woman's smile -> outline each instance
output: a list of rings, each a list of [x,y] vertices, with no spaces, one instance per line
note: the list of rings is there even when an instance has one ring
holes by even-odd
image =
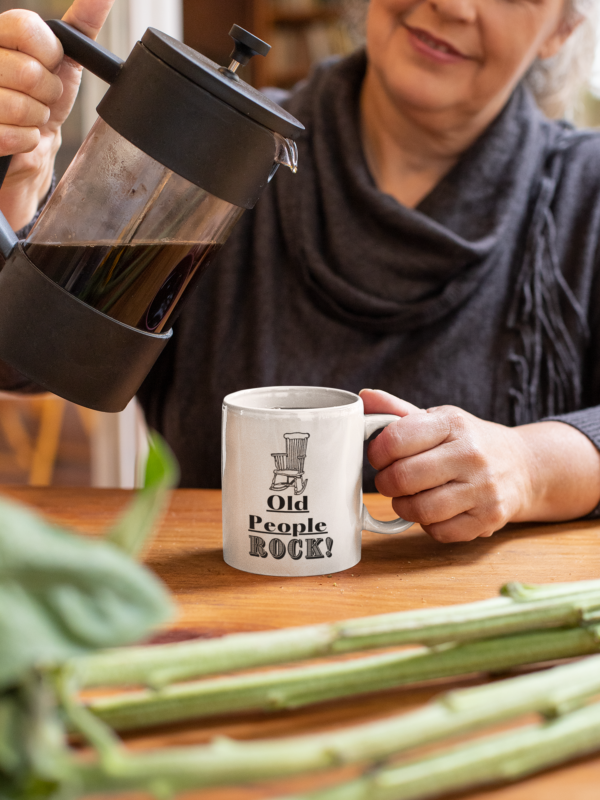
[[[438,38],[423,29],[413,27],[404,23],[404,27],[407,31],[409,40],[412,46],[421,54],[439,63],[456,63],[469,58],[448,42]]]
[[[564,23],[565,0],[371,0],[367,26],[368,67],[362,95],[377,93],[392,115],[419,116],[418,126],[424,124],[423,114],[427,115],[426,125],[434,127],[445,141],[450,130],[464,129],[466,137],[458,152],[470,137],[472,142],[499,112],[519,81],[537,58],[545,59],[555,54],[569,33],[569,26]],[[398,130],[398,120],[392,126]]]

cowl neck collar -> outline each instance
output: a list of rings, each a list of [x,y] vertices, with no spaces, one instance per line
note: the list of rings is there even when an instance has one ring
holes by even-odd
[[[494,254],[502,248],[504,231],[515,230],[515,221],[525,218],[532,190],[541,171],[550,128],[525,89],[519,86],[499,116],[417,208],[411,210],[377,189],[369,171],[360,140],[359,97],[366,66],[365,53],[360,52],[318,72],[306,87],[295,94],[287,106],[306,125],[306,132],[299,138],[299,175],[281,174],[275,183],[282,230],[291,257],[296,260],[303,277],[320,304],[336,317],[374,332],[401,332],[432,324],[463,303],[472,294],[495,264]]]

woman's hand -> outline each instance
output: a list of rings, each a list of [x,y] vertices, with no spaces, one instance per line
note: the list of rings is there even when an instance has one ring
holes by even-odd
[[[419,523],[429,535],[441,542],[465,541],[488,536],[510,521],[547,521],[576,518],[592,511],[600,500],[600,454],[590,440],[578,430],[561,422],[544,422],[512,428],[481,420],[456,407],[444,406],[423,411],[385,392],[365,390],[361,393],[366,413],[395,413],[403,418],[388,426],[369,446],[368,454],[371,464],[377,469],[376,486],[383,495],[393,497],[393,508],[402,518]]]
[[[62,46],[50,29],[37,14],[25,10],[15,9],[0,15],[0,156],[13,155],[11,165],[0,194],[0,206],[14,229],[18,230],[30,221],[50,186],[55,156],[61,141],[61,127],[71,110],[80,84],[81,67],[63,56]],[[76,0],[62,19],[92,38],[96,38],[115,0]]]

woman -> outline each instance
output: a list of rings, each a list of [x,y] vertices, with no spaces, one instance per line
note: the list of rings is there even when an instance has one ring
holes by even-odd
[[[509,521],[571,519],[594,512],[600,501],[600,407],[599,321],[593,301],[598,295],[600,144],[598,136],[545,120],[522,81],[532,64],[555,57],[581,20],[581,11],[564,0],[371,0],[366,52],[321,69],[286,104],[308,129],[299,141],[301,171],[297,177],[279,173],[253,212],[246,214],[177,323],[175,336],[139,393],[151,424],[164,432],[182,463],[183,485],[216,486],[219,480],[220,402],[226,393],[249,386],[298,383],[336,386],[356,391],[368,384],[388,391],[363,391],[366,412],[392,412],[402,417],[370,443],[369,459],[379,473],[374,482],[402,517],[420,522],[430,535],[443,542],[488,536]],[[47,191],[61,123],[71,105],[78,76],[47,29],[30,15],[0,16],[4,90],[0,96],[0,153],[30,153],[15,159],[0,201],[14,227],[26,225]],[[76,0],[65,19],[91,36],[98,32],[112,2]]]

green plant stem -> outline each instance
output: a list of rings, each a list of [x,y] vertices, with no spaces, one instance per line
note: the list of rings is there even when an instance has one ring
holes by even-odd
[[[498,671],[521,665],[590,654],[600,651],[600,627],[539,631],[432,649],[426,648],[290,669],[212,679],[167,687],[157,692],[145,690],[89,701],[88,708],[114,729],[123,730],[224,713],[252,710],[272,711],[303,706],[322,701],[382,690],[432,679],[488,671]]]
[[[157,525],[168,503],[171,489],[179,480],[179,469],[176,459],[167,444],[156,433],[150,432],[148,439],[149,449],[144,478],[144,487],[137,491],[133,500],[113,527],[105,533],[105,539],[135,558],[139,557],[150,534]]]
[[[90,766],[84,774],[88,790],[121,790],[142,786],[148,789],[156,780],[166,782],[171,790],[253,782],[285,777],[355,763],[375,763],[409,749],[533,712],[554,716],[570,711],[600,692],[600,655],[568,665],[479,687],[454,691],[442,696],[419,710],[380,721],[329,733],[254,742],[238,742],[221,738],[207,746],[180,748],[128,755],[113,764],[110,774],[99,765]]]
[[[502,590],[507,596],[457,606],[394,613],[314,626],[266,632],[231,635],[212,640],[107,651],[75,659],[73,663],[83,687],[118,685],[144,685],[157,688],[173,683],[214,674],[371,649],[410,644],[432,645],[488,638],[542,628],[569,627],[600,618],[600,580],[576,583],[534,587],[510,583]]]
[[[593,753],[600,749],[600,703],[596,703],[557,720],[542,725],[528,726],[517,731],[485,738],[474,743],[452,748],[442,754],[397,767],[379,770],[356,780],[327,789],[283,798],[279,800],[420,800],[501,782],[514,781],[577,757]]]

